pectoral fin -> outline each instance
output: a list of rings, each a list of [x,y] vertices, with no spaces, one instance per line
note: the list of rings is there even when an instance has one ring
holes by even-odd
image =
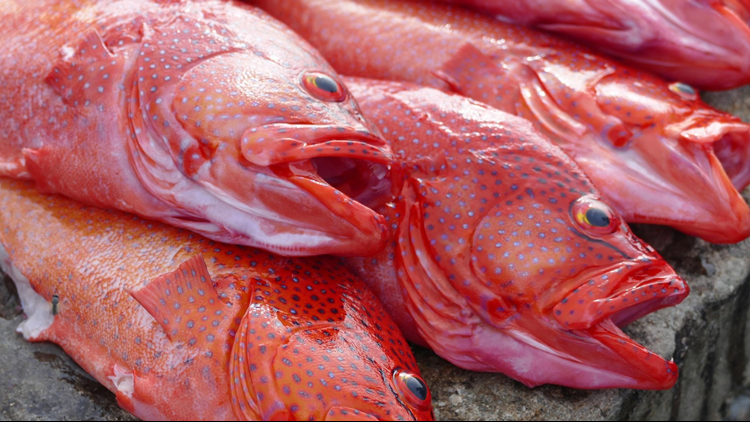
[[[64,46],[61,51],[61,60],[55,64],[52,70],[45,79],[46,83],[60,96],[66,104],[83,114],[92,107],[102,104],[104,96],[116,89],[122,90],[126,89],[122,83],[126,57],[116,55],[106,46],[105,42],[96,30],[92,30],[85,35],[82,42],[76,46]]]
[[[0,176],[5,177],[20,179],[29,179],[30,177],[29,173],[26,167],[26,161],[24,157],[17,157],[15,158],[10,158],[6,161],[0,160]]]
[[[230,309],[232,305],[223,301],[217,293],[205,263],[201,256],[196,256],[180,265],[178,269],[170,273],[160,276],[141,289],[130,293],[157,321],[171,340],[183,342],[190,346],[214,342],[224,326],[233,322],[229,319],[235,315]]]

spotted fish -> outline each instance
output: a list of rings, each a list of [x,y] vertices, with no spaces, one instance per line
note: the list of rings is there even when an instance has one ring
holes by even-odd
[[[374,258],[347,258],[347,265],[372,286],[409,340],[429,346],[448,361],[468,370],[501,372],[529,386],[553,384],[585,389],[608,388],[669,389],[676,383],[679,368],[631,339],[619,328],[659,309],[679,304],[689,293],[688,286],[653,249],[637,238],[614,210],[601,197],[581,170],[558,148],[542,137],[529,122],[456,95],[449,95],[435,89],[402,83],[351,79],[346,82],[362,106],[365,115],[380,127],[404,168],[406,183],[401,198],[383,211],[392,225],[393,240],[385,251]]]
[[[385,232],[382,218],[366,206],[389,194],[388,176],[391,154],[381,137],[366,123],[334,71],[318,53],[293,32],[256,8],[218,0],[127,1],[7,0],[0,3],[0,32],[5,44],[0,56],[0,175],[33,180],[43,192],[59,193],[91,205],[122,210],[191,230],[218,241],[260,247],[290,256],[325,254],[372,254],[382,248]]]
[[[40,195],[29,183],[0,178],[0,266],[16,283],[28,318],[19,329],[29,341],[55,341],[90,374],[115,394],[120,405],[137,417],[150,420],[431,420],[431,397],[407,344],[372,292],[330,258],[300,259],[281,258],[260,250],[219,244],[185,231],[118,212],[84,206],[63,197]]]
[[[513,1],[495,0],[447,0],[453,3],[467,5],[492,14],[503,21],[523,24],[569,36],[605,52],[619,57],[639,67],[653,71],[670,80],[684,82],[703,89],[729,89],[750,83],[750,2],[746,0],[640,0],[634,1],[612,0],[582,0],[566,1],[532,0]]]
[[[669,225],[717,244],[737,242],[750,235],[750,209],[737,191],[750,183],[750,126],[732,116],[707,107],[692,88],[682,83],[672,84],[586,51],[581,47],[532,30],[503,23],[489,17],[460,8],[428,2],[385,0],[342,0],[334,3],[323,0],[276,1],[258,0],[253,1],[295,29],[323,53],[339,72],[351,76],[410,81],[465,95],[534,122],[540,130],[572,157],[595,183],[604,197],[629,222]]]

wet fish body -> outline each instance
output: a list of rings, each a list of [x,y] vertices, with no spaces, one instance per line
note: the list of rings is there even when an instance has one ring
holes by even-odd
[[[733,244],[750,236],[750,209],[737,191],[750,183],[750,127],[735,117],[707,107],[692,88],[682,83],[670,83],[590,52],[582,47],[530,29],[504,23],[466,9],[424,1],[344,0],[332,4],[323,0],[278,1],[254,0],[256,4],[295,29],[323,53],[339,72],[352,76],[414,82],[467,96],[512,114],[527,118],[580,165],[606,199],[628,222],[669,225],[712,242]]]
[[[261,247],[289,256],[333,253],[372,254],[382,247],[384,232],[383,219],[359,201],[375,201],[391,187],[387,185],[390,151],[364,120],[334,71],[316,51],[294,33],[258,9],[236,3],[207,0],[160,2],[144,0],[106,1],[7,0],[0,4],[0,33],[7,44],[0,56],[0,175],[33,180],[42,191],[62,194],[91,205],[122,210],[191,230],[218,241]]]
[[[348,258],[347,265],[374,289],[409,340],[431,347],[444,358],[465,369],[503,373],[529,386],[555,384],[584,389],[608,388],[669,389],[678,378],[678,367],[632,340],[619,329],[651,312],[680,303],[690,293],[687,285],[653,249],[634,236],[620,216],[607,205],[581,170],[558,148],[552,145],[528,122],[457,95],[449,95],[435,89],[395,82],[348,79],[347,84],[361,105],[366,116],[379,126],[402,164],[406,180],[403,193],[396,203],[382,210],[393,230],[392,241],[384,252],[373,258]]]
[[[526,0],[514,2],[499,0],[447,0],[453,3],[467,5],[489,13],[504,21],[522,24],[572,37],[587,45],[621,58],[641,68],[650,70],[672,81],[680,81],[702,89],[717,90],[734,88],[750,83],[750,3],[742,0],[706,0],[696,1],[674,0],[644,0],[632,1],[610,0],[582,0],[570,1]]]
[[[90,208],[61,197],[40,195],[29,183],[0,178],[0,265],[16,283],[28,318],[19,329],[29,341],[55,341],[91,375],[117,395],[118,404],[142,420],[399,420],[430,419],[430,398],[408,345],[373,294],[349,273],[328,258],[300,260],[281,258],[260,250],[218,244],[191,233],[117,212]]]

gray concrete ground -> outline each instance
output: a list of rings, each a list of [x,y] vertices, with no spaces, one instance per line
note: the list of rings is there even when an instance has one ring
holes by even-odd
[[[750,381],[750,242],[732,246],[716,246],[660,227],[636,227],[637,232],[656,247],[691,285],[692,294],[683,305],[657,313],[633,324],[626,331],[641,343],[664,356],[673,356],[681,368],[680,382],[673,390],[662,392],[619,391],[579,391],[556,387],[544,387],[531,390],[501,375],[467,372],[452,366],[429,351],[419,349],[416,353],[425,377],[432,389],[437,418],[444,420],[515,420],[522,419],[589,420],[658,419],[747,420],[750,416],[750,397],[741,394]],[[27,344],[13,331],[22,318],[18,305],[5,283],[0,284],[0,420],[65,420],[82,419],[127,420],[130,416],[118,409],[113,396],[89,377],[53,344]],[[750,120],[750,88],[726,93],[707,95],[708,100],[714,105]]]

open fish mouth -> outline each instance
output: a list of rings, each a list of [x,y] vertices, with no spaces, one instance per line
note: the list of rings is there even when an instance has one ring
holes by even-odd
[[[750,184],[750,125],[743,124],[736,126],[733,131],[729,131],[721,136],[714,145],[715,152],[723,167],[736,189],[741,192]]]
[[[664,132],[643,131],[630,150],[617,151],[621,159],[612,160],[613,167],[600,170],[598,180],[617,174],[637,187],[619,191],[608,188],[605,181],[600,185],[609,201],[617,208],[628,222],[667,225],[712,243],[730,244],[739,242],[750,236],[750,208],[737,190],[750,182],[750,126],[736,118],[713,112],[698,112],[665,127]],[[634,206],[645,201],[650,207]]]
[[[689,295],[690,289],[684,280],[671,272],[651,267],[635,271],[628,276],[628,284],[611,286],[606,283],[607,275],[602,276],[605,280],[592,280],[574,291],[555,307],[553,312],[556,320],[565,327],[590,337],[620,358],[608,361],[613,366],[606,369],[612,372],[626,374],[636,382],[639,389],[667,389],[673,386],[678,376],[678,366],[672,361],[668,361],[630,338],[622,329],[633,322],[661,309],[678,305]]]
[[[244,158],[253,165],[269,168],[274,174],[304,191],[337,218],[335,223],[331,223],[331,219],[320,220],[311,215],[296,221],[302,228],[320,232],[334,238],[340,238],[342,244],[372,245],[369,247],[352,247],[351,254],[364,255],[377,253],[384,244],[386,236],[386,227],[384,218],[373,210],[392,199],[394,186],[391,174],[392,154],[390,148],[384,140],[369,132],[337,127],[305,125],[275,124],[249,130],[242,136],[241,151]],[[338,255],[346,255],[346,248],[333,252]]]

